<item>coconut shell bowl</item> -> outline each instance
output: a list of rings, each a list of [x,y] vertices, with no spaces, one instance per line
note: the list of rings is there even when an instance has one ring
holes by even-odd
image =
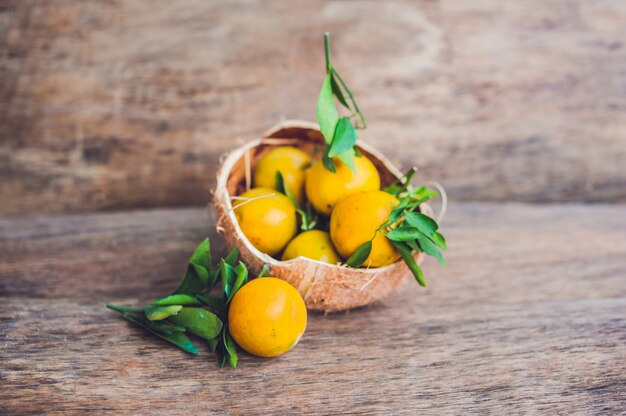
[[[217,184],[214,193],[214,201],[217,217],[217,231],[222,237],[228,250],[238,247],[240,258],[248,267],[251,275],[257,275],[265,265],[269,265],[269,275],[288,281],[300,292],[309,310],[328,312],[342,311],[370,304],[391,294],[411,274],[408,268],[402,260],[387,266],[376,268],[351,268],[344,265],[332,265],[303,257],[299,257],[288,261],[281,261],[258,250],[250,243],[240,228],[233,210],[233,197],[242,193],[251,187],[251,173],[259,157],[275,146],[294,146],[314,156],[317,149],[323,148],[324,140],[316,124],[302,121],[284,121],[272,128],[261,138],[250,142],[225,155],[217,174]],[[403,174],[381,154],[366,143],[358,142],[357,147],[377,168],[381,178],[381,186],[386,187]],[[419,211],[432,217],[432,209],[426,204],[422,204]],[[423,261],[424,253],[414,255],[418,264]]]

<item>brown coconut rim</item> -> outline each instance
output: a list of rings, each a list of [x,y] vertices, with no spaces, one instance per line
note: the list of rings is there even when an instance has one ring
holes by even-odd
[[[394,291],[411,272],[402,259],[390,265],[378,268],[364,268],[356,269],[341,265],[332,265],[303,257],[299,257],[288,261],[280,261],[256,249],[245,236],[239,226],[232,207],[242,202],[231,199],[251,187],[251,172],[258,158],[273,147],[287,145],[297,147],[313,156],[316,147],[321,149],[325,143],[316,123],[292,120],[279,123],[263,135],[263,138],[252,141],[225,155],[217,174],[217,183],[214,195],[214,203],[218,220],[216,227],[218,232],[223,238],[228,250],[238,247],[240,259],[247,265],[252,276],[258,274],[266,263],[270,269],[270,275],[284,280],[296,287],[304,299],[308,309],[317,311],[332,312],[341,311],[366,305],[384,298]],[[357,146],[362,153],[369,158],[379,171],[382,187],[387,186],[403,174],[380,153],[365,143],[358,142]],[[420,207],[420,211],[432,217],[432,209],[423,203]],[[424,257],[423,253],[415,253],[416,262],[421,263]]]

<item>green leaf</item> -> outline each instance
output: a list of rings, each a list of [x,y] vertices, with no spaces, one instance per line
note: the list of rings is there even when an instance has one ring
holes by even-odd
[[[400,254],[402,258],[409,268],[417,281],[421,286],[426,287],[426,283],[423,277],[423,273],[421,269],[417,264],[412,254],[411,250],[405,243],[392,241],[392,243],[396,248]]]
[[[410,240],[404,242],[413,250],[419,253],[419,252],[423,252],[422,248],[418,245],[417,240]]]
[[[165,321],[157,321],[153,323],[157,323],[162,330],[170,333],[177,332],[186,332],[186,328],[182,327],[183,326],[174,325],[173,323]]]
[[[275,173],[275,182],[276,190],[281,193],[288,197],[288,198],[292,203],[296,209],[299,209],[299,205],[297,199],[295,195],[288,186],[281,172],[277,170]]]
[[[210,271],[209,276],[208,282],[207,283],[207,287],[209,290],[214,287],[217,282],[218,282],[220,275],[220,267],[215,267],[214,269]]]
[[[416,200],[419,199],[426,199],[435,198],[439,196],[438,192],[429,188],[422,186],[420,187],[415,189],[410,192],[410,194],[411,198]]]
[[[446,263],[441,253],[431,241],[428,237],[424,236],[419,236],[417,240],[423,252],[427,254],[436,258],[441,265],[445,265]]]
[[[355,149],[353,148],[349,148],[349,149],[345,151],[337,156],[343,163],[347,165],[350,170],[355,174],[357,174],[355,165],[354,161],[355,155]]]
[[[208,341],[216,337],[222,329],[223,325],[222,321],[217,316],[217,315],[201,307],[183,307],[178,313],[177,315],[173,315],[167,318],[169,321],[185,328],[190,332]]]
[[[174,293],[177,294],[185,294],[194,295],[200,292],[204,289],[205,285],[204,283],[198,276],[191,266],[189,265],[181,283]]]
[[[238,260],[238,248],[234,247],[224,260],[224,261],[232,267],[236,267],[235,266]]]
[[[257,278],[268,277],[270,276],[270,268],[269,264],[265,264],[260,272],[257,277]]]
[[[333,158],[329,157],[328,154],[330,148],[329,144],[325,145],[324,150],[322,157],[322,162],[325,168],[333,173],[336,173],[336,170]]]
[[[225,349],[225,354],[230,366],[233,368],[236,368],[238,361],[237,345],[232,338],[228,330],[225,329],[223,332],[223,341]]]
[[[361,126],[356,127],[358,128],[366,128],[367,124],[365,119],[358,106],[352,92],[348,87],[343,79],[333,66],[329,69],[339,82],[347,94],[351,101],[355,112],[358,116],[361,122]]]
[[[211,265],[210,242],[208,238],[205,238],[196,248],[193,253],[189,261],[190,263],[194,263],[201,266],[206,269],[210,269]]]
[[[196,275],[203,284],[205,286],[207,286],[209,282],[209,270],[202,265],[194,262],[195,261],[190,261],[188,265],[192,268]]]
[[[236,269],[235,268],[236,276],[232,288],[231,293],[228,299],[228,302],[233,298],[236,293],[248,280],[248,271],[245,265],[240,261]]]
[[[199,300],[194,296],[189,295],[185,294],[173,294],[175,295],[170,295],[156,300],[152,302],[151,301],[151,305],[158,305],[162,306],[175,305],[192,306],[201,304]]]
[[[202,303],[210,308],[215,312],[220,315],[224,312],[226,304],[225,303],[224,298],[201,294],[196,296]]]
[[[334,138],[330,146],[329,157],[333,157],[341,154],[355,146],[357,139],[357,133],[348,116],[340,118],[336,128]]]
[[[394,222],[398,220],[402,215],[407,208],[409,204],[409,200],[405,198],[400,201],[400,204],[395,207],[391,212],[389,217],[389,221]]]
[[[369,240],[359,246],[351,256],[347,259],[346,264],[350,267],[357,268],[361,266],[365,261],[370,254],[372,249],[372,240]]]
[[[219,336],[207,341],[208,344],[211,351],[214,352],[216,351],[217,347],[221,337],[222,336],[218,335]]]
[[[183,279],[179,286],[173,294],[185,294],[194,295],[204,290],[208,283],[208,271],[201,265],[190,261]]]
[[[300,227],[302,231],[308,231],[313,229],[317,226],[319,219],[317,212],[313,208],[310,202],[306,201],[304,209],[296,210],[300,213],[302,221]]]
[[[187,352],[194,354],[198,354],[199,352],[195,346],[186,335],[181,332],[171,330],[172,326],[150,321],[143,316],[137,316],[124,313],[122,316],[126,319],[138,325]]]
[[[284,179],[281,171],[277,170],[276,172],[275,170],[275,189],[279,192],[285,194],[284,185]]]
[[[220,264],[222,281],[222,286],[224,295],[224,299],[229,299],[231,294],[233,284],[237,274],[232,266],[223,259]]]
[[[438,232],[434,232],[431,239],[437,246],[445,250],[447,247],[446,241],[443,235]]]
[[[210,253],[210,243],[208,238],[205,238],[195,249],[189,260],[187,270],[179,286],[174,293],[177,294],[181,293],[193,295],[203,290],[208,282],[208,274],[209,274],[211,258]]]
[[[411,227],[402,226],[392,230],[386,234],[386,237],[391,240],[400,242],[404,241],[415,240],[421,234],[417,228]]]
[[[431,236],[437,231],[438,227],[437,223],[430,217],[421,213],[417,212],[409,212],[405,213],[405,222],[415,228],[425,235]]]
[[[326,143],[330,144],[332,142],[334,135],[336,126],[339,118],[333,97],[333,94],[331,82],[331,74],[327,73],[321,88],[317,103],[317,120],[320,127],[320,130],[325,139]]]
[[[151,305],[146,306],[144,311],[145,315],[149,320],[154,321],[162,320],[172,315],[176,315],[183,307],[180,305],[171,305],[165,306]]]
[[[405,215],[406,222],[419,230],[424,235],[430,239],[435,245],[443,249],[446,249],[446,242],[444,236],[437,232],[438,224],[430,217],[424,214],[416,212],[407,212]]]
[[[223,339],[223,335],[222,335],[218,344],[217,349],[218,365],[219,363],[220,368],[224,367],[224,366],[226,362],[226,353],[224,344]]]
[[[142,313],[144,310],[144,308],[129,307],[107,303],[105,306],[109,309],[122,313]]]
[[[392,184],[387,187],[382,190],[392,195],[397,196],[403,192],[405,192],[410,184],[412,178],[417,171],[417,167],[413,167],[408,170],[405,174],[395,180]]]
[[[350,109],[350,107],[337,80],[335,75],[332,72],[331,82],[332,90],[334,95],[337,99],[345,108]]]

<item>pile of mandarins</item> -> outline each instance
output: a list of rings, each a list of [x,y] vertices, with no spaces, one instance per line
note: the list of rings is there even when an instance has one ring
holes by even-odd
[[[312,159],[310,155],[295,147],[287,146],[277,146],[263,154],[253,168],[253,188],[239,195],[234,206],[235,215],[244,234],[258,250],[282,260],[288,260],[301,256],[331,264],[340,264],[351,256],[365,242],[372,240],[371,250],[361,267],[380,267],[396,262],[401,255],[378,228],[388,220],[391,211],[400,203],[396,197],[380,189],[381,181],[376,167],[364,154],[354,158],[354,172],[338,158],[334,158],[335,172],[328,170],[321,161]],[[299,214],[306,210],[314,211],[317,220],[303,228],[303,218]],[[278,190],[277,172],[283,177],[282,192]]]

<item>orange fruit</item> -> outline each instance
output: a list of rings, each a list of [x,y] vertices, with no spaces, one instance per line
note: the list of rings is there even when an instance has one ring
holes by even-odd
[[[228,320],[229,330],[236,343],[247,352],[262,357],[272,357],[284,354],[296,345],[305,331],[307,322],[307,311],[304,301],[299,293],[292,285],[280,279],[271,277],[264,277],[255,279],[246,284],[236,292],[230,304]]]
[[[331,213],[330,224],[330,235],[336,249],[344,258],[348,258],[355,252],[358,247],[373,237],[371,253],[365,261],[362,267],[381,267],[395,262],[400,258],[400,254],[386,237],[376,230],[387,221],[392,210],[399,202],[395,197],[383,191],[372,191],[355,193],[339,201]]]
[[[337,158],[334,158],[336,173],[330,171],[320,162],[315,163],[306,174],[305,188],[307,197],[317,212],[329,215],[336,203],[343,198],[351,194],[362,191],[371,191],[380,189],[380,177],[376,168],[372,162],[364,156],[354,158],[356,174],[346,165]]]
[[[270,255],[276,255],[283,249],[296,233],[297,229],[297,219],[294,205],[286,196],[272,189],[266,188],[254,188],[241,194],[239,199],[233,201],[235,215],[241,229],[253,246],[259,250]]]
[[[283,262],[301,256],[331,264],[336,264],[342,261],[335,249],[328,232],[317,230],[310,230],[297,235],[287,246],[282,257]]]
[[[292,191],[300,203],[303,203],[304,192],[305,170],[311,164],[311,157],[303,151],[297,148],[289,146],[281,146],[273,149],[264,154],[257,162],[253,174],[253,178],[254,186],[275,189],[276,177],[276,172],[280,171],[288,188]]]

